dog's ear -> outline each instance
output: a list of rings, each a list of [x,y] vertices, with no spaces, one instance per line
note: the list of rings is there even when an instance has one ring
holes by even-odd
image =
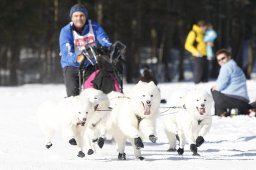
[[[150,85],[154,85],[156,84],[152,81],[150,81],[149,83]]]
[[[138,85],[142,84],[142,81],[140,79],[138,83],[137,82]]]

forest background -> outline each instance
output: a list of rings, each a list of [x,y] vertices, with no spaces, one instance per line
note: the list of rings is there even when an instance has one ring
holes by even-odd
[[[31,83],[63,83],[62,73],[60,65],[59,46],[59,35],[60,29],[70,21],[69,14],[70,7],[77,3],[82,3],[88,8],[89,14],[89,18],[95,20],[101,24],[109,36],[112,42],[119,41],[123,42],[126,46],[125,79],[126,83],[135,83],[139,75],[139,68],[146,63],[150,65],[157,77],[159,82],[189,81],[191,77],[190,74],[192,69],[191,56],[187,55],[184,49],[184,45],[186,37],[193,24],[202,19],[206,20],[212,23],[219,37],[215,40],[215,50],[222,48],[227,48],[232,51],[234,59],[243,69],[249,80],[255,69],[256,47],[256,1],[254,0],[180,0],[70,0],[66,1],[62,0],[0,0],[0,86],[13,86]],[[219,68],[215,60],[213,60],[213,68],[210,75],[212,79],[216,78]]]

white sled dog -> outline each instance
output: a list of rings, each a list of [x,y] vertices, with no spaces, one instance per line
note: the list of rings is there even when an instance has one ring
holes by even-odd
[[[108,96],[100,90],[99,90],[92,88],[86,88],[88,89],[84,89],[81,93],[80,96],[87,97],[93,104],[95,110],[94,114],[90,116],[87,120],[85,132],[84,140],[88,149],[88,150],[87,154],[90,155],[94,153],[96,149],[94,143],[98,142],[97,143],[100,148],[102,148],[104,144],[104,140],[106,131],[106,121],[107,117],[110,113]]]
[[[184,109],[185,101],[185,99],[184,99],[188,91],[188,89],[175,89],[175,90],[168,99],[171,108],[161,114],[160,115],[164,125],[165,133],[168,139],[169,145],[168,152],[172,152],[176,151],[177,132],[177,128],[176,115],[180,110]]]
[[[157,138],[155,135],[155,127],[156,117],[158,116],[160,103],[160,93],[158,88],[153,82],[147,83],[139,81],[133,88],[127,97],[121,102],[114,107],[107,122],[107,127],[110,133],[113,137],[117,145],[118,157],[119,160],[126,160],[125,148],[126,140],[129,139],[134,149],[134,154],[137,159],[143,160],[140,149],[144,147],[142,140],[143,137],[145,137],[154,143],[156,142]]]
[[[211,108],[213,103],[213,99],[212,98],[208,92],[204,90],[194,89],[196,90],[192,90],[186,95],[185,100],[185,109],[179,111],[176,115],[177,126],[178,130],[179,142],[179,148],[177,151],[180,156],[184,153],[184,146],[187,141],[188,145],[189,143],[190,149],[193,153],[193,155],[199,155],[196,148],[202,145],[204,141],[204,136],[207,134],[210,129],[212,122],[211,112]]]
[[[64,98],[58,101],[50,100],[46,102],[39,106],[37,114],[40,127],[45,136],[46,140],[46,148],[50,148],[52,145],[52,139],[55,133],[61,133],[64,139],[68,141],[72,145],[77,145],[80,149],[77,156],[79,157],[83,157],[86,155],[83,153],[84,141],[83,142],[84,134],[84,126],[86,123],[88,116],[93,114],[94,110],[92,103],[88,99],[84,97],[78,96],[74,96],[76,97],[70,96],[72,97]]]
[[[113,109],[119,104],[126,100],[128,97],[124,95],[124,94],[120,92],[113,91],[109,93],[108,92],[107,96],[109,100],[109,108],[112,109]]]

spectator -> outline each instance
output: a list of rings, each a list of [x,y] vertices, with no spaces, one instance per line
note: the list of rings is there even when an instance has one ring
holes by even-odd
[[[252,107],[249,103],[249,99],[247,90],[246,79],[244,74],[242,70],[231,57],[231,53],[227,50],[226,49],[222,49],[217,51],[216,56],[218,62],[221,67],[220,70],[215,86],[213,86],[211,90],[212,94],[215,104],[215,115],[222,116],[230,116],[231,109],[236,109],[234,110],[238,113],[235,114],[242,114],[244,115],[249,114],[249,110],[253,108]]]
[[[204,32],[206,31],[207,25],[205,21],[198,21],[198,23],[193,25],[192,29],[189,33],[186,40],[185,45],[185,49],[192,54],[193,58],[193,64],[194,62],[193,70],[194,68],[193,75],[193,79],[195,84],[197,84],[201,82],[208,82],[208,62],[206,56],[206,45],[204,41]]]
[[[207,58],[208,60],[212,60],[214,56],[213,47],[214,45],[214,41],[217,37],[217,33],[216,32],[213,28],[212,24],[210,23],[207,24],[207,29],[204,36],[204,40],[207,46],[206,48],[207,50]]]
[[[208,71],[210,74],[208,75],[212,75],[212,71],[213,65],[212,61],[214,57],[214,52],[213,48],[214,46],[214,42],[217,37],[217,33],[216,32],[213,28],[212,24],[210,23],[207,24],[207,29],[204,36],[204,40],[206,44],[207,56],[208,64],[209,68],[208,66]]]
[[[63,71],[64,80],[67,94],[67,96],[75,96],[79,94],[79,71],[80,63],[85,71],[85,79],[95,70],[94,66],[88,62],[83,63],[84,59],[84,55],[81,55],[84,49],[89,46],[96,46],[100,45],[109,49],[112,44],[109,39],[102,27],[96,22],[88,19],[88,12],[85,6],[81,4],[75,4],[70,10],[70,14],[71,22],[64,26],[61,30],[59,38],[59,42],[61,58],[61,64]]]

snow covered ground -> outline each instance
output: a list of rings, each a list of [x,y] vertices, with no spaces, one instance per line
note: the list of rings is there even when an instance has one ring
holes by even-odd
[[[117,154],[114,143],[108,141],[102,149],[97,148],[97,152],[92,156],[87,155],[83,158],[78,158],[76,155],[78,151],[75,146],[71,146],[58,135],[53,142],[53,147],[48,150],[45,147],[44,139],[37,122],[37,118],[35,112],[38,106],[45,100],[51,98],[61,98],[65,96],[65,90],[64,85],[38,85],[26,85],[18,87],[0,87],[0,148],[0,170],[9,170],[52,169],[56,170],[97,169],[111,170],[116,169],[126,170],[135,169],[146,170],[160,169],[162,170],[177,169],[181,170],[186,169],[207,170],[211,169],[226,170],[230,169],[234,170],[239,169],[255,169],[256,161],[256,118],[251,118],[247,116],[238,116],[230,118],[220,118],[213,115],[213,124],[211,130],[205,137],[206,142],[199,148],[200,157],[193,157],[186,144],[184,156],[180,156],[175,153],[165,152],[168,148],[167,139],[164,133],[161,121],[162,116],[158,119],[157,128],[158,142],[155,144],[145,140],[145,146],[142,150],[142,154],[147,159],[143,161],[134,160],[133,151],[129,143],[126,148],[127,160],[123,161],[117,160]],[[190,82],[182,83],[167,83],[159,84],[161,91],[162,98],[167,99],[168,103],[161,106],[170,106],[168,98],[173,91],[179,88],[192,88],[196,85]],[[248,88],[251,101],[254,101],[256,96],[256,81],[248,81]],[[213,82],[202,84],[200,86],[209,90]],[[124,85],[124,91],[127,92],[132,85]]]

